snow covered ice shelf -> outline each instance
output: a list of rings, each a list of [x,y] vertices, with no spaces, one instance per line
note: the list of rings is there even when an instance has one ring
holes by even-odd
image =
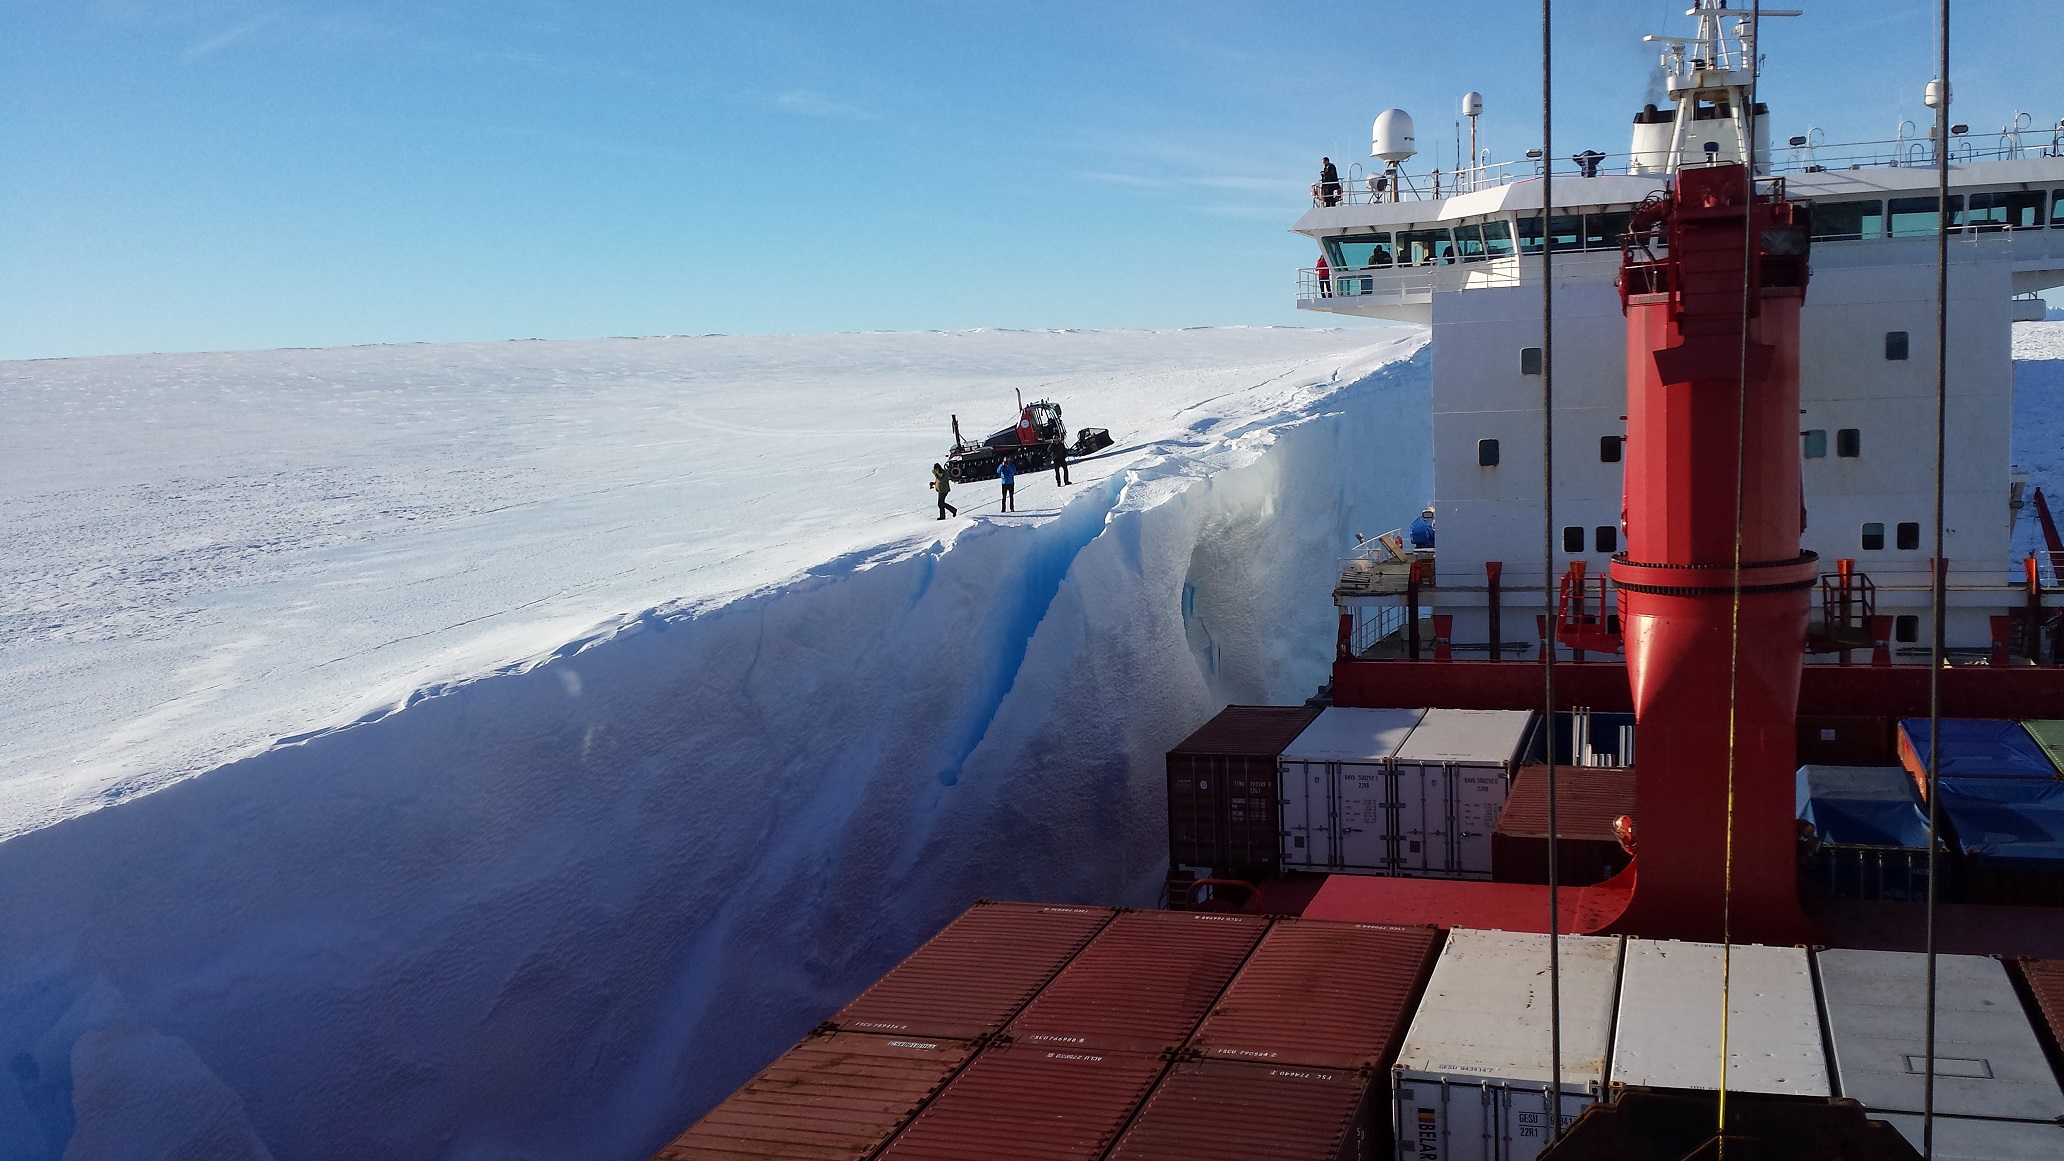
[[[1225,701],[1301,700],[1326,672],[1334,559],[1352,538],[1408,519],[1430,489],[1426,371],[1417,331],[1277,329],[1151,333],[987,332],[409,347],[0,364],[0,539],[0,958],[0,1158],[641,1157],[978,895],[1150,903],[1164,863],[1159,754]],[[934,523],[925,480],[955,410],[971,435],[1008,422],[1014,386],[1061,401],[1071,425],[1111,427],[1117,449],[1081,464],[1066,495],[1029,476],[1017,518],[994,516],[994,483],[955,489],[972,520]]]

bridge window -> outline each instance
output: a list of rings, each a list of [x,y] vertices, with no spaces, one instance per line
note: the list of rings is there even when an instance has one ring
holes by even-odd
[[[1812,238],[1816,241],[1874,239],[1882,236],[1884,225],[1884,204],[1880,199],[1815,205],[1811,210]]]
[[[1900,361],[1909,359],[1909,331],[1891,331],[1885,333],[1885,357],[1888,360]]]
[[[1587,214],[1584,218],[1584,244],[1586,249],[1596,250],[1600,249],[1615,250],[1621,246],[1621,237],[1630,231],[1632,211],[1619,211]]]
[[[1911,643],[1918,641],[1918,627],[1919,619],[1917,615],[1901,615],[1894,618],[1894,639],[1898,642]]]
[[[1493,259],[1510,257],[1515,253],[1511,226],[1508,221],[1500,219],[1484,222],[1483,229],[1486,256]],[[2060,223],[2064,223],[2064,219],[2060,219]]]
[[[1584,551],[1585,545],[1585,530],[1580,526],[1567,526],[1562,529],[1563,537],[1563,551],[1571,553],[1580,553]]]
[[[1837,431],[1836,446],[1837,456],[1843,458],[1858,458],[1860,454],[1860,429],[1840,429]]]
[[[1455,262],[1457,257],[1453,236],[1448,228],[1399,231],[1397,238],[1399,264],[1416,266]]]
[[[1455,241],[1462,261],[1481,261],[1485,256],[1482,224],[1464,224],[1454,227]]]
[[[1860,546],[1863,550],[1874,551],[1883,550],[1885,543],[1885,533],[1884,524],[1880,522],[1868,522],[1861,525]]]
[[[2046,190],[1978,193],[1970,195],[1968,224],[1980,232],[2041,227],[2044,223],[2044,204],[2047,199]]]
[[[1827,454],[1827,434],[1825,429],[1813,429],[1802,432],[1802,458],[1824,458]]]
[[[1617,551],[1617,528],[1613,526],[1597,526],[1594,531],[1594,539],[1595,551],[1602,553],[1613,553]]]
[[[1523,347],[1520,353],[1520,371],[1522,375],[1543,375],[1543,352],[1541,347]]]
[[[2052,228],[2064,229],[2064,188],[2054,192],[2051,205],[2050,222]]]
[[[1920,525],[1916,522],[1902,522],[1896,525],[1896,547],[1901,550],[1917,550],[1920,546]]]
[[[1891,198],[1889,205],[1890,236],[1895,238],[1934,236],[1940,228],[1941,215],[1938,200],[1932,197]],[[1961,224],[1963,205],[1963,195],[1951,195],[1948,213],[1952,229]]]
[[[1477,445],[1477,460],[1480,467],[1493,467],[1498,466],[1500,459],[1500,448],[1498,439],[1480,439]]]
[[[1625,436],[1609,435],[1600,438],[1600,461],[1606,463],[1617,463],[1622,461],[1622,452]]]
[[[1392,265],[1392,235],[1386,232],[1372,234],[1350,235],[1327,239],[1326,244],[1330,260],[1337,270],[1384,268]]]

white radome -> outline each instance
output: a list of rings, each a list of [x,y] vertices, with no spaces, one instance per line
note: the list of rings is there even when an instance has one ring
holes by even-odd
[[[1417,154],[1413,120],[1409,114],[1399,108],[1385,109],[1377,115],[1372,128],[1372,156],[1387,162],[1401,162]]]

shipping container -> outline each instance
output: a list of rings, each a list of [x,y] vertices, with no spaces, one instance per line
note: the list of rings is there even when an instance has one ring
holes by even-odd
[[[1805,765],[1796,771],[1795,800],[1797,817],[1812,827],[1814,838],[1804,859],[1804,877],[1837,899],[1924,901],[1927,896],[1928,864],[1928,815],[1915,785],[1905,768],[1895,766],[1867,767]],[[1946,873],[1950,860],[1940,856],[1937,866]],[[1947,843],[1938,841],[1938,853],[1946,857]]]
[[[1550,944],[1547,934],[1456,929],[1450,931],[1392,1070],[1395,1133],[1402,1144],[1399,1157],[1427,1161],[1531,1161],[1549,1142],[1550,1081],[1554,1078],[1549,1000]],[[1564,1126],[1605,1094],[1622,943],[1618,937],[1560,936],[1558,942],[1562,1044],[1561,1115]]]
[[[2022,725],[2032,739],[2055,766],[2064,771],[2064,719],[2035,719],[2023,721]]]
[[[1933,1161],[2056,1161],[2064,1156],[2064,1126],[1938,1116],[1933,1121]],[[1923,1117],[1910,1114],[1871,1115],[1891,1125],[1919,1152],[1923,1149]]]
[[[864,1161],[940,1090],[975,1049],[966,1041],[933,1041],[859,1033],[813,1034],[788,1051],[655,1156],[654,1161],[721,1161],[728,1158],[782,1158],[788,1161]]]
[[[1430,927],[1282,919],[1275,921],[1193,1037],[1189,1047],[1202,1057],[1327,1068],[1388,1068],[1429,969],[1440,935]]]
[[[1278,756],[1320,714],[1317,707],[1235,706],[1229,706],[1166,755],[1171,864],[1203,871],[1213,877],[1253,880],[1268,876],[1277,869],[1281,842],[1278,812]]]
[[[1559,767],[1556,772],[1558,881],[1563,885],[1582,886],[1600,883],[1623,870],[1631,859],[1614,834],[1613,821],[1622,815],[1633,816],[1635,803],[1635,771],[1629,767]],[[1547,767],[1526,765],[1519,768],[1492,837],[1492,879],[1501,882],[1547,884],[1548,877]]]
[[[1946,719],[1941,720],[1942,732],[1938,774],[1940,778],[1997,779],[2055,779],[2059,774],[2056,766],[2019,721],[1992,719]],[[1927,718],[1901,719],[1898,738],[1899,761],[1913,778],[1925,799],[1930,745],[1930,724]]]
[[[1629,938],[1625,947],[1611,1071],[1613,1084],[1710,1091],[1719,1088],[1724,948],[1718,944]],[[1728,1087],[1730,1091],[1820,1097],[1831,1095],[1813,981],[1806,951],[1802,948],[1736,944],[1728,957]]]
[[[1292,1067],[1205,1059],[1176,1065],[1158,1084],[1109,1156],[1112,1161],[1369,1161],[1386,1154],[1371,1095],[1378,1086],[1365,1071]]]
[[[1421,709],[1326,708],[1285,748],[1280,758],[1281,865],[1287,868],[1387,873],[1397,868],[1397,834],[1403,823],[1397,817],[1392,759],[1425,714]]]
[[[2002,963],[1985,956],[1937,955],[1934,1111],[1949,1115],[2030,1120],[2054,1120],[2064,1116],[2064,1095]],[[1820,951],[1815,958],[1840,1095],[1857,1100],[1872,1112],[1922,1112],[1926,1052],[1927,956],[1913,953],[1837,949]]]
[[[2031,1001],[2030,1013],[2032,1020],[2058,1075],[2064,1079],[2064,960],[2023,958],[2016,962],[2018,973]]]
[[[1184,1044],[1265,931],[1269,922],[1261,917],[1195,912],[1142,911],[1119,914],[1047,985],[1006,1029],[1016,1044],[1053,1048],[1102,1049],[1156,1053]]]
[[[979,901],[831,1018],[827,1029],[931,1038],[975,1039],[997,1031],[1117,914],[1112,908]]]
[[[2047,906],[2064,906],[2064,782],[2010,781],[1959,778],[1942,781],[1940,812],[1957,844],[1959,897],[1967,903]]]
[[[1094,1161],[1103,1156],[1167,1065],[1161,1057],[1143,1054],[1061,1050],[1018,1044],[987,1046],[880,1154],[886,1161]]]
[[[1491,874],[1491,840],[1510,784],[1532,732],[1534,713],[1524,710],[1429,709],[1397,751],[1393,761],[1397,821],[1396,874],[1488,879]]]

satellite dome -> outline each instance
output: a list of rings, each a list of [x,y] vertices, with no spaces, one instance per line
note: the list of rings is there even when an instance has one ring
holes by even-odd
[[[1415,155],[1417,151],[1413,122],[1409,114],[1400,109],[1391,108],[1380,112],[1375,119],[1372,129],[1372,156],[1387,162],[1401,162]]]

